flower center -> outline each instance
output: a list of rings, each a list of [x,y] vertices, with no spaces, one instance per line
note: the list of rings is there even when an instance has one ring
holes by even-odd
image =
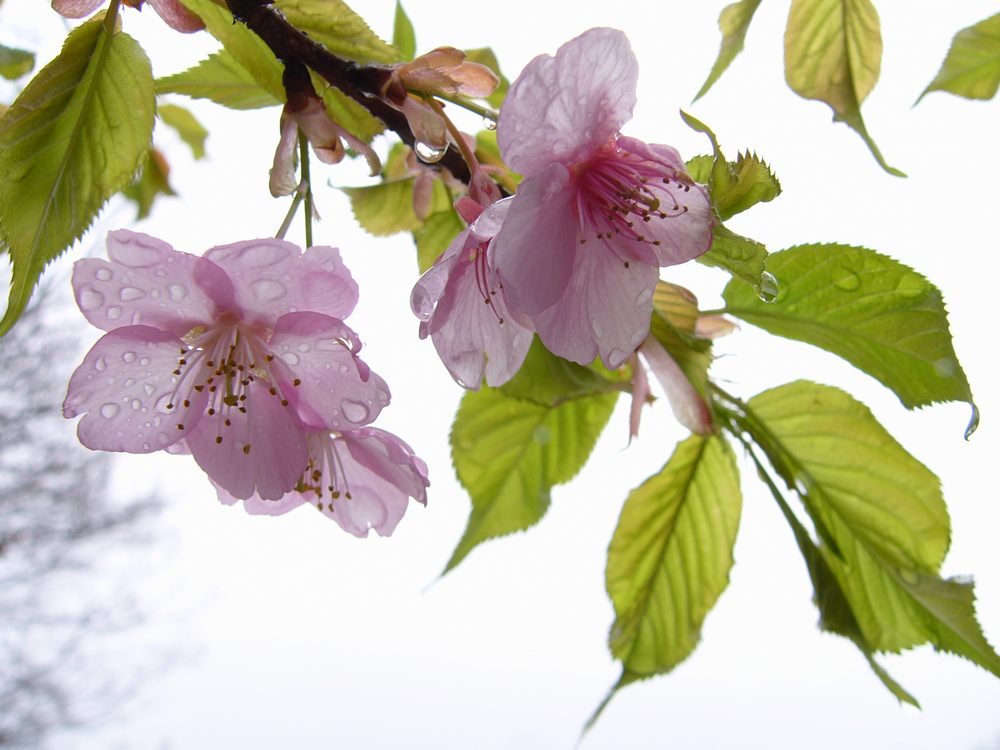
[[[314,493],[316,507],[322,511],[326,507],[330,512],[334,512],[334,501],[353,499],[343,462],[338,450],[339,433],[312,433],[307,436],[309,456],[307,467],[294,490],[302,494]],[[324,506],[323,498],[329,498],[329,502]]]

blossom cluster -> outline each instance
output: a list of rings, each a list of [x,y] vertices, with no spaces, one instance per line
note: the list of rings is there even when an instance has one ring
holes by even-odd
[[[67,418],[82,416],[77,428],[80,441],[91,449],[143,453],[156,451],[189,452],[217,487],[224,503],[243,500],[249,513],[277,514],[310,502],[352,534],[364,537],[372,527],[382,536],[393,532],[411,498],[426,503],[427,467],[400,438],[370,426],[391,398],[387,384],[360,359],[361,341],[343,321],[358,303],[358,288],[335,248],[316,246],[302,252],[296,245],[279,239],[252,240],[211,248],[201,257],[182,252],[151,236],[119,229],[107,236],[108,259],[85,259],[75,263],[72,282],[79,307],[91,324],[106,331],[71,377],[63,411]]]

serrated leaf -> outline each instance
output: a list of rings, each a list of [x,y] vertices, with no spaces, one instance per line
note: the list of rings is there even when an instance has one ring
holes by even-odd
[[[457,236],[466,227],[461,219],[453,209],[449,207],[432,213],[424,223],[413,230],[413,236],[417,251],[418,269],[420,273],[426,272]]]
[[[282,81],[283,66],[276,58],[266,43],[244,24],[235,22],[232,13],[212,0],[182,0],[183,4],[202,19],[208,32],[222,43],[225,52],[263,89],[278,103],[284,102],[286,97]],[[230,60],[224,60],[228,65]]]
[[[974,25],[961,30],[955,36],[940,70],[918,99],[918,103],[927,93],[935,90],[947,92],[970,99],[986,100],[994,97],[1000,85],[1000,14],[996,14]]]
[[[355,217],[365,230],[376,236],[385,236],[404,231],[412,230],[421,224],[413,209],[413,178],[407,178],[363,187],[347,187],[342,190],[349,196]]]
[[[550,353],[536,337],[521,367],[515,376],[499,389],[505,396],[527,401],[544,406],[554,407],[568,400],[585,397],[593,393],[607,391],[617,379],[605,377],[591,369],[568,361]]]
[[[338,56],[362,63],[390,63],[400,61],[401,57],[398,50],[378,37],[361,17],[340,0],[276,0],[275,5],[284,15],[291,25],[304,32]]]
[[[801,381],[766,391],[747,402],[747,427],[754,439],[780,467],[788,485],[799,493],[811,518],[822,524],[838,546],[836,553],[824,544],[819,549],[843,592],[866,643],[872,650],[897,651],[930,641],[938,649],[956,653],[1000,676],[1000,661],[975,621],[972,585],[968,582],[936,576],[948,545],[949,523],[937,478],[893,440],[864,406],[839,389]]]
[[[464,50],[469,61],[484,65],[494,72],[499,79],[499,83],[494,92],[485,100],[495,109],[499,109],[503,102],[509,89],[510,83],[500,69],[499,63],[495,53],[491,47]]]
[[[193,156],[197,161],[205,156],[205,142],[209,133],[190,111],[178,105],[168,103],[158,105],[157,113],[161,121],[176,131],[181,140],[190,148]]]
[[[161,195],[170,196],[176,195],[168,181],[169,167],[164,156],[155,148],[151,148],[143,161],[139,177],[129,186],[121,192],[124,196],[135,203],[137,208],[136,219],[142,219],[148,216],[157,197]]]
[[[479,391],[467,393],[463,398],[451,432],[452,457],[459,480],[471,495],[472,509],[466,530],[445,568],[445,573],[460,563],[475,546],[489,539],[525,529],[540,521],[549,506],[551,487],[570,480],[582,468],[611,415],[617,398],[617,391],[591,393],[550,406],[508,397],[498,390],[485,388]]]
[[[608,550],[606,585],[617,615],[609,637],[609,648],[628,674],[646,676],[668,672],[692,653],[699,640],[703,622],[728,583],[741,505],[739,476],[731,450],[720,437],[695,435],[682,442],[662,469],[628,496]]]
[[[204,98],[231,109],[244,110],[280,105],[282,101],[262,87],[246,69],[223,48],[189,69],[157,80],[156,89],[158,94],[172,93],[185,95],[194,98]]]
[[[416,52],[416,42],[414,28],[401,3],[397,0],[394,20],[392,44],[397,49],[404,60],[412,60]]]
[[[756,241],[734,233],[721,224],[716,224],[713,228],[713,242],[710,250],[697,259],[701,264],[722,268],[754,290],[759,291],[762,278],[769,255],[764,245]]]
[[[364,141],[369,142],[377,135],[383,132],[385,128],[383,123],[360,104],[349,97],[338,89],[330,85],[321,76],[310,70],[310,75],[315,90],[321,92],[321,97],[328,114],[336,123]]]
[[[0,76],[9,80],[15,80],[31,71],[35,64],[35,56],[32,52],[0,45]]]
[[[0,335],[10,329],[21,313],[44,266],[83,234],[107,199],[130,182],[150,144],[154,119],[155,99],[150,63],[137,42],[115,28],[115,17],[86,22],[70,33],[59,55],[39,72],[0,120],[0,233],[14,263],[8,309],[0,325]]]
[[[944,400],[968,401],[975,409],[970,387],[953,348],[943,301],[937,288],[914,270],[888,257],[868,249],[841,245],[805,245],[770,254],[767,267],[780,284],[776,302],[766,305],[744,286],[730,283],[723,292],[728,312],[774,334],[816,345],[838,355],[892,389],[908,409]]]
[[[706,80],[694,98],[695,101],[704,95],[726,70],[732,61],[743,49],[746,34],[753,16],[762,0],[741,0],[725,7],[720,14],[718,21],[719,28],[722,33],[722,40],[718,56]]]
[[[823,101],[833,109],[835,121],[843,121],[860,135],[881,167],[894,176],[906,176],[902,172],[888,165],[868,133],[859,107],[879,78],[882,50],[879,16],[870,0],[792,0],[784,39],[785,75],[789,87],[803,98]]]

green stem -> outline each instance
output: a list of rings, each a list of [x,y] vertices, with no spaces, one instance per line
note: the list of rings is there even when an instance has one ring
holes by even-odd
[[[313,247],[313,231],[312,227],[313,211],[313,198],[310,179],[308,138],[299,130],[300,172],[301,180],[300,189],[304,187],[305,199],[305,248]]]
[[[302,191],[295,191],[290,207],[278,231],[275,236],[278,239],[284,239],[290,226],[296,212],[304,197]]]

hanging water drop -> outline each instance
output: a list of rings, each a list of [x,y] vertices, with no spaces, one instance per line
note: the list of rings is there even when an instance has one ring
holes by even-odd
[[[487,130],[494,131],[497,127],[497,122],[495,118],[489,117],[488,116],[483,118],[483,127]]]
[[[760,284],[756,288],[759,298],[762,302],[769,303],[773,303],[777,299],[779,292],[779,287],[777,279],[770,273],[766,271],[761,274]]]
[[[423,162],[429,164],[435,164],[443,159],[447,151],[447,144],[442,148],[435,147],[420,141],[414,144],[414,151],[419,159]]]

